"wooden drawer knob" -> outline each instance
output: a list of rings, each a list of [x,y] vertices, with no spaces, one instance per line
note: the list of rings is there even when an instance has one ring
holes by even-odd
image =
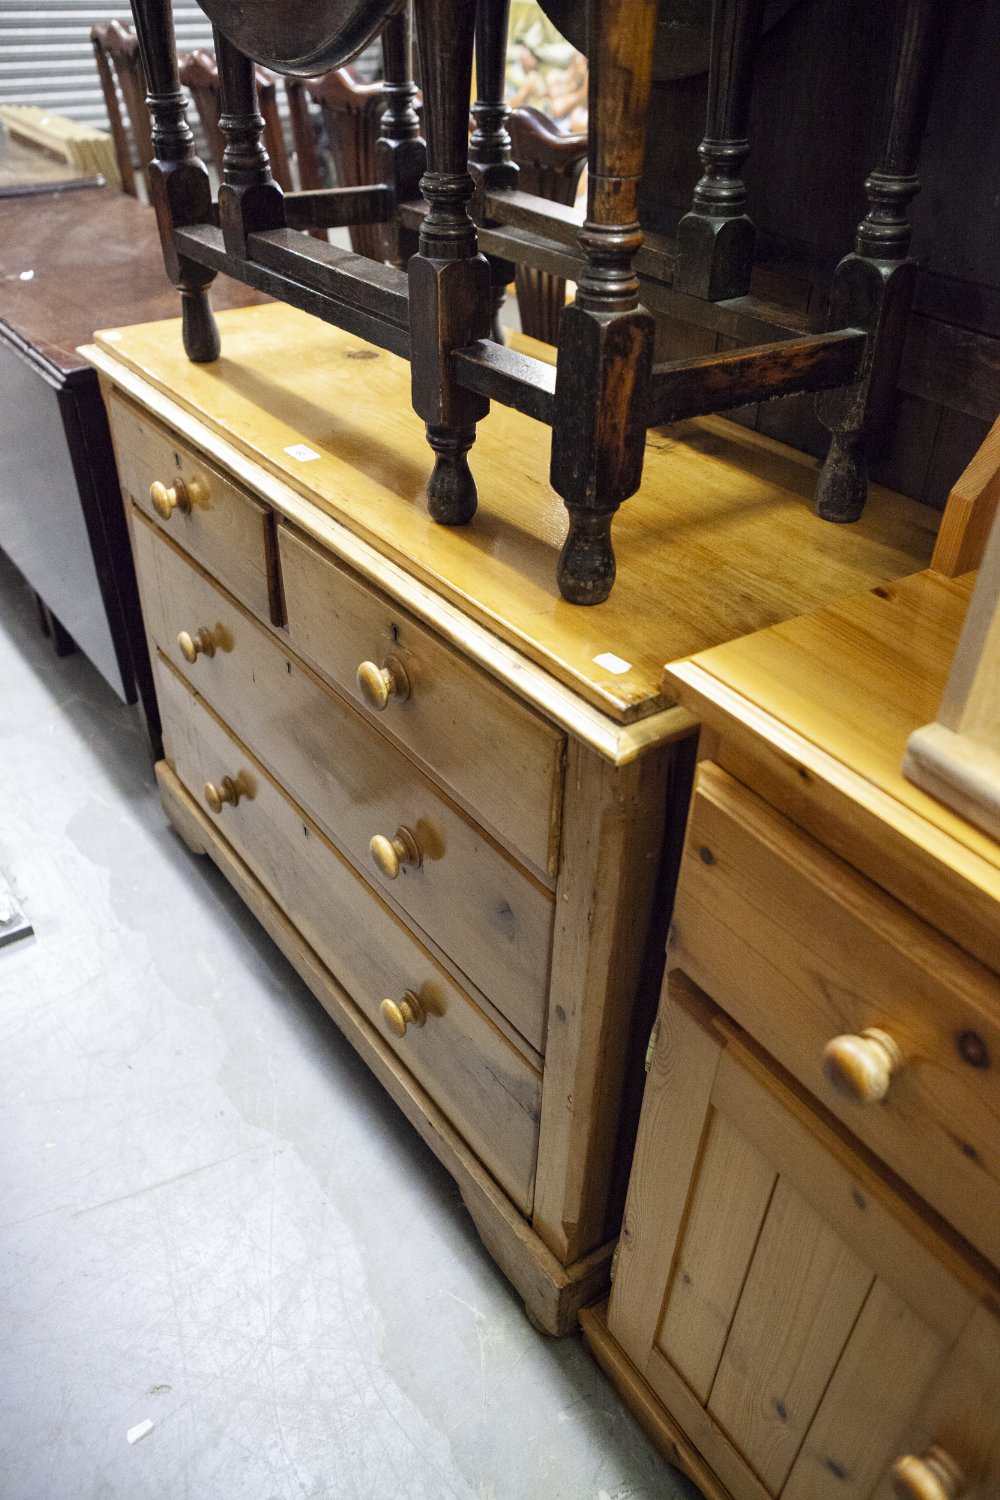
[[[193,635],[185,631],[180,632],[177,638],[177,643],[183,657],[190,664],[194,664],[200,654],[210,658],[215,656],[216,642],[213,632],[205,627],[200,627]]]
[[[823,1066],[825,1076],[844,1097],[853,1102],[864,1104],[877,1103],[885,1098],[894,1074],[902,1064],[902,1053],[892,1037],[878,1028],[869,1028],[857,1035],[841,1035],[831,1040],[824,1049]]]
[[[218,785],[210,781],[205,784],[204,791],[205,800],[212,812],[217,815],[221,815],[224,805],[229,804],[233,806],[237,805],[244,790],[237,780],[226,775]]]
[[[403,867],[419,868],[421,861],[421,852],[411,831],[404,827],[399,827],[391,840],[383,835],[376,835],[371,839],[369,847],[374,864],[381,875],[390,880],[395,880]]]
[[[169,520],[176,509],[186,515],[192,508],[192,499],[187,484],[178,478],[172,485],[168,486],[159,481],[155,481],[150,485],[149,496],[155,511],[163,520]]]
[[[359,689],[367,706],[377,712],[384,711],[392,698],[403,702],[409,697],[410,685],[406,670],[396,657],[388,657],[381,667],[372,661],[363,661],[358,667],[356,676]]]
[[[403,1038],[409,1026],[422,1027],[426,1019],[426,1013],[422,1004],[414,992],[407,990],[399,1003],[387,998],[382,1000],[380,1007],[380,1014],[388,1030],[398,1038]]]
[[[966,1488],[965,1477],[956,1463],[943,1449],[935,1445],[930,1447],[921,1457],[906,1455],[896,1460],[890,1471],[894,1494],[901,1500],[958,1500]]]

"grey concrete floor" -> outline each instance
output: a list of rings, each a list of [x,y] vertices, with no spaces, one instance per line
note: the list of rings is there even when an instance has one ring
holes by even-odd
[[[208,861],[193,859],[163,821],[138,714],[122,708],[82,656],[57,660],[37,634],[30,594],[0,558],[0,861],[36,927],[36,939],[0,950],[0,1492],[9,1500],[291,1500],[301,1497],[512,1500],[647,1500],[695,1494],[653,1451],[577,1340],[549,1341],[529,1327],[517,1298],[482,1249],[454,1186]],[[153,1430],[131,1445],[126,1432],[148,1420]]]

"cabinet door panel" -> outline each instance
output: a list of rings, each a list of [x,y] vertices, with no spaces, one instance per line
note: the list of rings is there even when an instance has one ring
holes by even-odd
[[[779,1180],[737,1308],[708,1404],[709,1411],[772,1493],[779,1494],[873,1281],[871,1271],[784,1179]]]
[[[701,1401],[707,1401],[777,1177],[769,1163],[724,1116],[713,1112],[708,1128],[701,1164],[693,1190],[685,1230],[657,1344]],[[718,1234],[720,1212],[726,1216],[726,1235]]]
[[[880,1279],[874,1283],[782,1493],[782,1500],[866,1500],[876,1482],[899,1452],[905,1426],[944,1356],[943,1340]],[[871,1413],[879,1412],[878,1431],[872,1431]]]
[[[995,1395],[1000,1349],[995,1280],[884,1172],[679,971],[670,974],[646,1096],[619,1260],[607,1323],[670,1416],[735,1500],[890,1500],[890,1468],[901,1457],[941,1445],[966,1473],[974,1500],[996,1500],[998,1421]]]

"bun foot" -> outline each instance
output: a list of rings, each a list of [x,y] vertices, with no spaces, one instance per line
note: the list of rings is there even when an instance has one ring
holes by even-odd
[[[210,303],[207,288],[200,287],[191,289],[181,288],[182,330],[183,345],[189,361],[197,363],[209,363],[218,359],[221,351],[221,342],[217,324]]]
[[[433,520],[441,524],[454,526],[468,523],[475,514],[478,502],[477,488],[466,457],[475,439],[475,429],[456,429],[427,426],[428,442],[435,454],[434,466],[427,485],[428,510]]]
[[[613,513],[571,512],[569,532],[560,555],[557,573],[558,584],[563,598],[572,604],[591,605],[602,603],[608,598],[616,578],[616,563],[610,536]]]
[[[818,481],[815,499],[815,511],[822,519],[836,523],[849,523],[858,520],[864,511],[868,486],[868,470],[863,438],[859,433],[834,433]]]

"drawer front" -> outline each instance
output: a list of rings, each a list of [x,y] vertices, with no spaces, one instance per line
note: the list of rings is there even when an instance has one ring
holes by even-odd
[[[679,965],[872,1149],[985,1254],[1000,1265],[1000,981],[713,764],[699,769],[677,896],[670,964]]]
[[[227,776],[240,791],[237,803],[222,802],[218,828],[373,1023],[383,1032],[406,1066],[431,1095],[523,1212],[530,1213],[540,1105],[540,1077],[341,857],[318,829],[284,794],[259,763],[238,743],[160,656],[157,671],[167,756],[181,782],[204,808],[208,781],[225,792]],[[380,1008],[384,998],[402,1007],[406,996],[414,996],[425,1016],[423,1025],[408,1024],[401,1039],[390,1033]]]
[[[277,530],[288,632],[294,648],[412,753],[508,845],[550,878],[557,873],[563,736],[490,680],[397,606],[360,581],[284,523]],[[380,667],[393,660],[401,664],[408,684],[407,697],[392,696],[380,712],[369,707],[358,686],[358,668],[365,661]]]
[[[609,1309],[609,1328],[731,1494],[742,1500],[889,1500],[895,1477],[910,1476],[912,1496],[945,1494],[929,1484],[936,1448],[963,1478],[954,1492],[987,1500],[1000,1476],[1000,1432],[995,1399],[1000,1323],[988,1309],[996,1286],[930,1229],[912,1204],[841,1139],[823,1115],[728,1022],[721,1021],[679,971],[671,976],[646,1092],[619,1261]]]
[[[156,423],[112,393],[110,400],[110,418],[122,487],[128,497],[155,524],[217,577],[228,589],[263,619],[278,620],[273,521],[270,511]],[[166,518],[157,511],[150,494],[151,486],[158,483],[168,490],[181,481],[188,510],[177,504]]]
[[[139,519],[134,528],[146,620],[155,644],[366,874],[419,925],[537,1051],[542,1050],[554,904],[551,893],[500,850],[352,706],[324,687],[272,634],[249,617]],[[379,871],[369,849],[374,835],[393,841],[402,829],[408,831],[421,861],[418,867],[402,863],[394,880]],[[203,627],[223,643],[214,653],[187,664],[177,644],[182,629],[194,637]]]

